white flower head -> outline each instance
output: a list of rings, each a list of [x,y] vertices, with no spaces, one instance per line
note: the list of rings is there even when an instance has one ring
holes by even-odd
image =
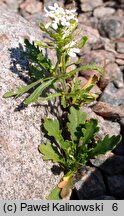
[[[75,23],[78,23],[77,14],[76,15],[76,10],[65,10],[61,7],[59,7],[57,3],[54,3],[54,6],[49,6],[47,11],[46,7],[45,9],[44,9],[46,13],[45,17],[46,16],[49,17],[51,20],[51,25],[48,25],[50,28],[50,26],[54,29],[55,29],[56,31],[59,26],[64,28],[66,29],[70,27],[71,29],[71,25],[73,25],[71,21],[75,21]]]

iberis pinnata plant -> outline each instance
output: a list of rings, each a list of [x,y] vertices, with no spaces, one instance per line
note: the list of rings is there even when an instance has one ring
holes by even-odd
[[[33,88],[33,92],[24,102],[25,104],[29,104],[34,102],[38,100],[41,102],[45,100],[49,100],[56,97],[60,97],[62,106],[65,107],[75,104],[79,105],[87,103],[92,101],[96,99],[96,95],[90,92],[91,88],[95,85],[98,80],[96,76],[90,78],[87,84],[82,88],[80,86],[80,82],[77,78],[76,74],[82,70],[96,70],[102,74],[102,70],[94,64],[92,65],[84,65],[79,67],[79,61],[75,62],[72,61],[75,56],[79,53],[81,48],[85,45],[88,40],[87,36],[84,36],[79,39],[77,37],[81,31],[75,34],[75,30],[77,29],[78,25],[78,21],[77,17],[76,10],[65,10],[58,6],[55,2],[54,6],[49,6],[48,9],[45,9],[46,14],[45,16],[49,18],[49,22],[45,24],[39,23],[40,28],[47,36],[44,42],[39,41],[35,41],[30,44],[29,40],[25,39],[25,45],[26,49],[24,54],[28,59],[30,63],[29,69],[30,71],[30,75],[36,80],[30,84],[6,93],[4,97],[16,96],[17,97],[22,94],[23,94]],[[56,54],[56,63],[53,63],[52,59],[49,59],[42,51],[46,49],[55,50]],[[45,92],[45,97],[41,97],[43,92]],[[72,70],[72,65],[77,66]],[[51,91],[52,88],[55,91]]]
[[[121,138],[120,135],[116,136],[111,136],[110,138],[107,134],[102,140],[96,140],[95,137],[97,133],[100,129],[98,126],[98,119],[93,119],[87,120],[86,113],[75,107],[71,106],[65,128],[61,128],[60,122],[56,119],[45,118],[44,123],[44,127],[47,132],[48,136],[54,138],[54,143],[51,142],[51,140],[45,144],[41,144],[39,147],[40,152],[43,154],[43,160],[51,160],[55,163],[57,163],[63,168],[64,172],[64,176],[58,185],[53,189],[47,199],[61,199],[66,198],[73,188],[74,187],[75,175],[79,172],[80,168],[84,167],[90,159],[95,157],[101,154],[105,154],[106,152],[111,150],[115,148],[118,143],[119,143]]]
[[[97,76],[91,77],[85,85],[81,88],[77,73],[83,70],[95,70],[101,73],[103,72],[100,68],[95,65],[96,64],[79,66],[79,61],[73,63],[73,59],[79,53],[81,48],[85,45],[88,39],[86,35],[79,39],[75,36],[78,36],[80,32],[74,34],[78,26],[78,22],[77,15],[75,10],[65,10],[54,3],[54,6],[50,6],[45,10],[46,14],[50,21],[45,25],[41,23],[39,24],[40,28],[46,35],[44,42],[38,41],[31,43],[26,39],[25,42],[25,49],[24,55],[28,58],[29,62],[30,75],[36,80],[28,85],[14,90],[5,94],[4,97],[16,96],[16,97],[32,89],[33,91],[29,97],[23,103],[28,104],[38,101],[50,100],[56,97],[60,97],[62,106],[69,108],[68,120],[62,118],[60,122],[56,119],[45,118],[44,123],[44,128],[46,131],[48,136],[53,138],[52,141],[40,145],[39,150],[42,154],[44,160],[51,160],[56,163],[59,163],[60,167],[62,167],[64,171],[64,176],[61,182],[53,189],[48,198],[49,199],[62,199],[67,196],[74,186],[74,176],[79,169],[85,165],[90,159],[113,149],[120,140],[121,136],[115,136],[109,137],[108,135],[102,140],[96,140],[95,136],[99,129],[97,120],[93,119],[87,120],[86,113],[82,112],[79,108],[80,105],[90,102],[96,99],[96,95],[91,93],[92,88],[98,80]],[[55,63],[42,52],[47,49],[55,50],[56,56],[56,61]],[[65,128],[60,128],[64,121]],[[72,69],[72,65],[76,65],[76,68]],[[44,92],[45,97],[42,96]]]

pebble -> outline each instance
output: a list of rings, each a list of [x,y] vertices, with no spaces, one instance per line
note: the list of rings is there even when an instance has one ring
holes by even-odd
[[[124,117],[124,105],[117,106],[113,106],[108,104],[104,102],[98,101],[93,107],[93,111],[99,115],[110,119],[120,119]]]
[[[91,11],[95,8],[99,6],[103,5],[103,1],[101,0],[97,0],[93,1],[89,0],[81,0],[81,8],[83,12],[86,12]]]
[[[124,42],[117,42],[117,52],[120,53],[124,54]]]
[[[105,68],[105,76],[101,78],[100,85],[100,87],[104,88],[103,87],[103,83],[101,82],[105,81],[103,82],[107,84],[111,81],[113,81],[113,82],[117,88],[122,88],[124,85],[123,78],[123,74],[119,66],[115,63],[110,63],[106,65]]]
[[[113,40],[120,38],[123,35],[124,31],[124,22],[122,18],[121,17],[113,16],[106,16],[102,18],[99,22],[98,26],[100,33],[103,37],[107,37]]]
[[[104,17],[105,16],[109,16],[114,14],[115,13],[115,9],[110,7],[102,7],[104,6],[96,8],[95,7],[93,14],[95,17],[100,18]]]
[[[111,81],[106,87],[102,94],[100,98],[100,102],[101,101],[105,102],[111,105],[120,106],[118,105],[124,104],[124,87],[120,89],[117,89],[113,83]]]
[[[124,60],[122,59],[117,59],[115,60],[118,65],[120,66],[124,66]]]
[[[23,13],[33,14],[39,12],[41,12],[43,8],[43,6],[42,2],[38,2],[34,0],[27,0],[21,3],[23,4],[20,4],[20,10],[23,10]]]

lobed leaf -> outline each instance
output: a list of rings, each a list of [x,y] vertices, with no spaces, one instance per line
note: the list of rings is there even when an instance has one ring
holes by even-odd
[[[55,138],[55,139],[63,150],[66,150],[69,146],[70,142],[69,144],[66,140],[65,142],[61,134],[61,131],[59,125],[59,123],[57,119],[45,119],[44,126],[44,127],[47,131],[49,136],[51,136]]]
[[[82,142],[83,140],[83,145],[85,145],[89,143],[93,140],[95,133],[99,131],[99,127],[97,126],[98,124],[98,120],[96,119],[92,119],[88,122],[86,122],[85,127],[86,128],[82,128],[83,135]]]
[[[86,117],[86,113],[83,112],[79,109],[77,109],[72,106],[70,109],[70,113],[68,117],[69,121],[67,124],[69,131],[71,135],[72,140],[75,140],[73,141],[77,140],[77,138],[76,133],[79,126],[85,123]]]
[[[104,154],[108,151],[113,150],[116,145],[121,141],[121,137],[120,135],[116,136],[114,135],[111,137],[110,138],[107,134],[104,139],[98,142],[91,152],[91,157],[92,157],[96,156],[100,154]]]
[[[53,147],[53,145],[52,144],[48,142],[47,144],[41,144],[39,147],[39,151],[44,155],[43,158],[45,160],[52,160],[53,162],[62,163],[64,166],[65,164],[65,163],[62,157],[58,151],[57,152],[57,148]]]

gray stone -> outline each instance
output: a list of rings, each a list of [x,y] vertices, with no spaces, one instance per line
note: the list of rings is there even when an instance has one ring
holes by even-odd
[[[81,8],[83,12],[86,12],[91,11],[95,8],[99,6],[103,5],[103,1],[101,0],[89,1],[91,0],[81,0]]]
[[[1,88],[0,93],[0,125],[1,129],[0,136],[0,189],[0,199],[45,199],[46,195],[48,195],[50,191],[58,182],[60,178],[58,175],[56,177],[51,171],[53,163],[43,161],[42,156],[38,151],[38,147],[40,143],[44,143],[45,139],[43,134],[40,129],[41,125],[41,119],[43,119],[45,115],[50,115],[48,109],[43,106],[29,106],[25,109],[21,106],[17,110],[18,105],[22,102],[26,95],[18,98],[10,98],[6,99],[2,98],[4,93],[22,85],[26,85],[26,83],[22,80],[29,81],[27,63],[27,61],[22,57],[21,52],[24,42],[24,38],[29,38],[30,41],[37,39],[37,40],[42,39],[42,32],[35,26],[28,22],[20,16],[12,12],[0,10],[0,45],[1,43],[0,52],[0,84]]]
[[[123,78],[123,74],[119,66],[115,63],[110,63],[106,65],[105,68],[105,76],[103,76],[101,77],[99,85],[100,85],[100,88],[105,88],[110,81],[114,81],[113,82],[117,88],[122,88],[124,85]]]
[[[120,105],[124,104],[124,87],[119,89],[118,90],[112,82],[110,82],[105,89],[102,94],[100,98],[100,101],[106,102],[106,103],[117,106]]]
[[[92,164],[93,165],[101,170],[105,173],[109,175],[111,175],[120,174],[124,172],[124,156],[114,155],[116,154],[110,153],[109,152],[104,155],[101,155],[96,158],[97,159],[92,159],[90,160]]]
[[[107,37],[114,40],[120,38],[124,33],[124,22],[122,18],[121,17],[113,16],[105,16],[107,17],[103,17],[100,21],[98,25],[98,26],[100,33],[103,37]]]
[[[111,176],[107,176],[107,182],[111,195],[117,198],[117,199],[121,199],[123,198],[124,190],[124,175],[115,175]]]
[[[117,52],[122,53],[124,54],[124,42],[118,42],[117,45]]]
[[[105,16],[109,16],[115,13],[115,9],[110,7],[99,7],[95,9],[93,13],[94,16],[98,18],[101,18]]]
[[[86,170],[82,169],[82,171],[80,171],[82,176],[80,180],[75,183],[75,187],[77,195],[79,200],[89,200],[93,199],[102,195],[105,195],[106,191],[105,185],[103,179],[101,172],[97,169],[92,167],[86,167]]]

